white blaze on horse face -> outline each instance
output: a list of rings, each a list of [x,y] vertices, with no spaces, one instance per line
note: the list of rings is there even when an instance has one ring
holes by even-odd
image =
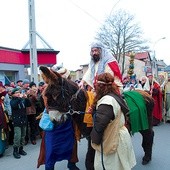
[[[59,123],[64,123],[67,119],[67,115],[58,111],[59,110],[50,110],[49,113],[50,120],[53,122],[53,121]]]

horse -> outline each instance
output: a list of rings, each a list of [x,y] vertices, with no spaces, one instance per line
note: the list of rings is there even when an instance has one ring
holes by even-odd
[[[152,114],[154,106],[154,100],[151,95],[147,92],[142,90],[133,90],[135,91],[124,92],[123,95],[126,102],[129,108],[129,115],[125,115],[126,120],[127,118],[126,125],[129,131],[132,135],[135,133],[139,132],[142,136],[142,146],[144,153],[144,155],[142,159],[142,164],[145,165],[149,163],[151,161],[152,157],[152,149],[154,137],[153,124],[153,114]],[[139,128],[139,123],[140,125],[142,121],[142,125]],[[129,103],[129,96],[131,101]],[[146,123],[145,125],[144,123],[145,121]],[[142,118],[143,119],[143,123],[142,120]],[[143,103],[142,101],[143,99]]]
[[[87,98],[86,90],[80,89],[78,85],[74,81],[63,78],[60,74],[53,70],[45,66],[40,66],[39,68],[42,74],[41,75],[47,86],[43,92],[43,96],[45,107],[50,117],[50,113],[53,113],[53,118],[51,118],[54,125],[54,130],[47,132],[47,130],[43,136],[41,145],[37,168],[41,165],[45,164],[46,169],[54,169],[54,166],[57,161],[66,160],[70,163],[69,161],[72,160],[71,164],[72,163],[78,162],[77,153],[77,143],[76,139],[79,140],[81,134],[83,130],[82,131],[83,114],[86,108]],[[60,120],[56,119],[54,114],[59,114],[61,118]],[[56,155],[61,152],[58,157]],[[65,119],[62,118],[64,114]],[[44,150],[44,146],[47,148]],[[68,152],[69,150],[70,148],[70,152]],[[69,167],[69,163],[67,166]]]

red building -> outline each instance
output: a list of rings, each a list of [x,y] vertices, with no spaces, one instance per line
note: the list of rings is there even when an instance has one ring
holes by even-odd
[[[30,67],[30,60],[29,53],[29,49],[24,49],[20,50],[9,48],[4,47],[0,47],[0,81],[2,81],[4,83],[8,83],[11,81],[16,81],[20,79],[29,78],[27,72],[27,68]],[[57,54],[61,51],[56,51],[52,49],[37,49],[37,61],[38,65],[45,65],[50,67],[51,66],[57,63]]]

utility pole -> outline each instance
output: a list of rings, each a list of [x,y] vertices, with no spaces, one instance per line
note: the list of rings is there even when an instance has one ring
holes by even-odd
[[[28,4],[29,16],[29,38],[30,54],[30,61],[31,77],[31,81],[35,82],[38,86],[38,72],[37,55],[36,40],[36,36],[35,19],[35,15],[34,0],[28,0]]]

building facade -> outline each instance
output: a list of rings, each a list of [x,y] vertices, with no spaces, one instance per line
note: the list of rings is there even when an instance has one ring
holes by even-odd
[[[0,47],[0,81],[1,81],[5,84],[7,84],[11,82],[12,81],[16,82],[17,80],[27,78],[29,79],[28,68],[30,67],[30,63],[29,50],[27,49],[20,50],[9,48],[4,47]],[[59,52],[52,49],[37,49],[37,60],[38,66],[41,65],[51,66],[57,63],[57,55]]]

